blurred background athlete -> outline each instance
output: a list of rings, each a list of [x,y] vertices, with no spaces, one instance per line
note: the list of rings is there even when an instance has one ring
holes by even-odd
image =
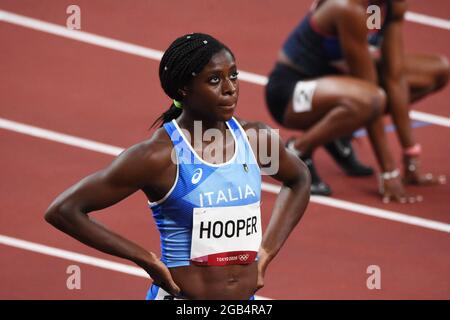
[[[312,194],[331,195],[331,188],[321,180],[312,162],[313,150],[324,144],[328,152],[349,175],[359,176],[372,175],[372,169],[359,163],[352,149],[349,138],[355,127],[365,125],[382,172],[380,176],[380,191],[385,202],[392,198],[401,202],[414,201],[415,197],[407,197],[400,182],[400,175],[387,146],[381,117],[375,116],[383,109],[391,114],[403,150],[404,182],[411,184],[431,184],[445,181],[445,177],[428,174],[421,174],[419,160],[421,148],[414,138],[408,113],[408,105],[444,87],[448,80],[449,68],[447,60],[441,56],[405,54],[403,50],[402,28],[406,5],[405,1],[323,0],[314,2],[310,10],[285,41],[266,87],[266,99],[270,112],[279,123],[288,128],[302,130],[304,134],[289,141],[287,147],[297,150],[299,155],[309,167],[312,177]],[[381,27],[369,31],[367,8],[374,4],[380,9]]]

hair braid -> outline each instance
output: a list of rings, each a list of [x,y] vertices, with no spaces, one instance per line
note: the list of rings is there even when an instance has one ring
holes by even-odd
[[[179,90],[188,84],[194,76],[200,73],[209,62],[214,54],[226,48],[234,58],[232,51],[221,42],[209,35],[200,33],[192,33],[180,37],[173,41],[162,57],[159,67],[159,74],[161,86],[168,97],[182,102],[183,98],[179,92]],[[182,113],[182,109],[178,108],[172,103],[168,110],[155,120],[151,127],[168,122],[176,118]]]

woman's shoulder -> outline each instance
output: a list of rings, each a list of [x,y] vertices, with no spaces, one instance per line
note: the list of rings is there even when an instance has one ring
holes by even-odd
[[[252,121],[241,119],[243,118],[234,117],[244,130],[244,131],[251,130],[266,129],[270,130],[271,128],[266,124],[260,121]]]
[[[143,168],[152,168],[152,171],[162,170],[171,165],[171,155],[173,146],[169,137],[163,128],[158,128],[149,139],[142,141],[131,146],[122,152],[118,157],[119,161],[127,163],[129,167],[134,167],[135,170],[139,170]]]
[[[264,137],[263,141],[268,143],[274,139],[278,141],[280,139],[279,134],[277,129],[274,129],[265,123],[260,121],[251,121],[238,118],[234,117],[239,123],[243,129],[246,133],[251,143],[252,143],[255,138],[259,143],[260,138]]]
[[[333,9],[348,10],[354,9],[363,10],[365,11],[366,7],[364,4],[362,4],[360,0],[335,0],[329,3],[331,5]]]
[[[359,19],[366,16],[366,11],[367,7],[362,4],[359,0],[335,0],[331,1],[327,1],[318,7],[313,11],[316,21],[319,15],[323,19],[337,22],[341,19],[355,18]]]
[[[159,128],[147,139],[137,143],[133,145],[124,151],[125,152],[131,153],[135,155],[148,156],[152,156],[156,153],[160,153],[171,152],[172,146],[171,140],[166,132],[163,128]]]

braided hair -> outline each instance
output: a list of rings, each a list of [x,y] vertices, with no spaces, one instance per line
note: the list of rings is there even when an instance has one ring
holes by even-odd
[[[214,54],[224,49],[228,51],[234,58],[234,55],[230,49],[218,40],[209,35],[200,33],[192,33],[180,37],[175,40],[164,53],[159,66],[159,74],[161,86],[166,94],[172,99],[182,102],[183,98],[179,90],[188,84],[194,76],[200,73],[209,62]],[[177,118],[182,113],[182,109],[177,107],[172,103],[168,110],[158,117],[152,125],[153,128],[158,124],[163,124]]]

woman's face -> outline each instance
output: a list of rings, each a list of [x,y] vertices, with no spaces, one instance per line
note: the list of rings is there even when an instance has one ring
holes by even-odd
[[[182,99],[187,111],[193,114],[198,118],[208,121],[227,121],[233,116],[237,103],[239,91],[239,85],[237,77],[237,68],[233,57],[230,52],[224,49],[212,56],[209,62],[199,74],[195,76],[189,85],[183,91],[187,95]]]

